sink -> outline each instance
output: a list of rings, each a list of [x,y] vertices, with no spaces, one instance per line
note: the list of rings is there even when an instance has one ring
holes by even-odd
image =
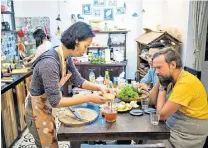
[[[6,84],[7,83],[2,83],[1,81],[1,87],[5,86]]]

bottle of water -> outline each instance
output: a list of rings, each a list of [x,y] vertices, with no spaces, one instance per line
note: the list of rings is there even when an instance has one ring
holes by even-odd
[[[93,69],[90,69],[89,77],[89,81],[93,83],[95,83],[95,75]]]

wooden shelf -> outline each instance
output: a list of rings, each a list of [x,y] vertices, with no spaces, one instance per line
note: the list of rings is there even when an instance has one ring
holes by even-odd
[[[5,11],[1,12],[1,14],[14,14],[14,12],[8,11]]]
[[[115,31],[93,31],[94,33],[98,33],[102,34],[103,32],[103,34],[108,33],[114,34],[115,32],[115,34],[126,33],[129,31],[127,30],[120,30],[122,31],[117,30]]]
[[[148,62],[149,61],[140,55],[139,56],[140,58]]]
[[[4,33],[16,33],[16,30],[5,31],[1,30],[3,34]]]
[[[87,48],[90,49],[107,49],[109,47],[103,47],[95,46],[91,46]]]
[[[111,47],[121,47],[126,45],[124,44],[117,44],[119,45],[115,44],[112,44]]]

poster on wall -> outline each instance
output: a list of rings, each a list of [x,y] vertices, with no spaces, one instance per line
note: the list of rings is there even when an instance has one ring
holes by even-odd
[[[105,6],[105,0],[93,0],[93,5],[96,6]]]
[[[98,17],[102,16],[101,15],[101,9],[99,8],[94,8],[93,11],[93,16]]]
[[[116,14],[125,14],[126,13],[126,9],[123,7],[117,7],[116,10]]]
[[[6,57],[7,60],[14,59],[14,57],[18,55],[18,52],[16,48],[16,33],[10,32],[2,32],[1,37],[1,55],[7,56]]]
[[[83,15],[91,15],[91,4],[84,4],[83,3],[82,8]]]
[[[113,9],[109,8],[105,8],[107,9],[104,9],[104,20],[113,20]]]
[[[117,6],[117,0],[109,0],[108,2],[108,6]]]

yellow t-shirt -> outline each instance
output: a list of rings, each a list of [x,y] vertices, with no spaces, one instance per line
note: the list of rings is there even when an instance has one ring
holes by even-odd
[[[182,105],[182,108],[179,109],[179,111],[190,117],[201,119],[208,119],[208,100],[205,88],[204,87],[200,80],[198,80],[196,76],[193,75],[186,71],[185,70],[182,76],[176,83],[169,98],[168,99],[169,101]]]

